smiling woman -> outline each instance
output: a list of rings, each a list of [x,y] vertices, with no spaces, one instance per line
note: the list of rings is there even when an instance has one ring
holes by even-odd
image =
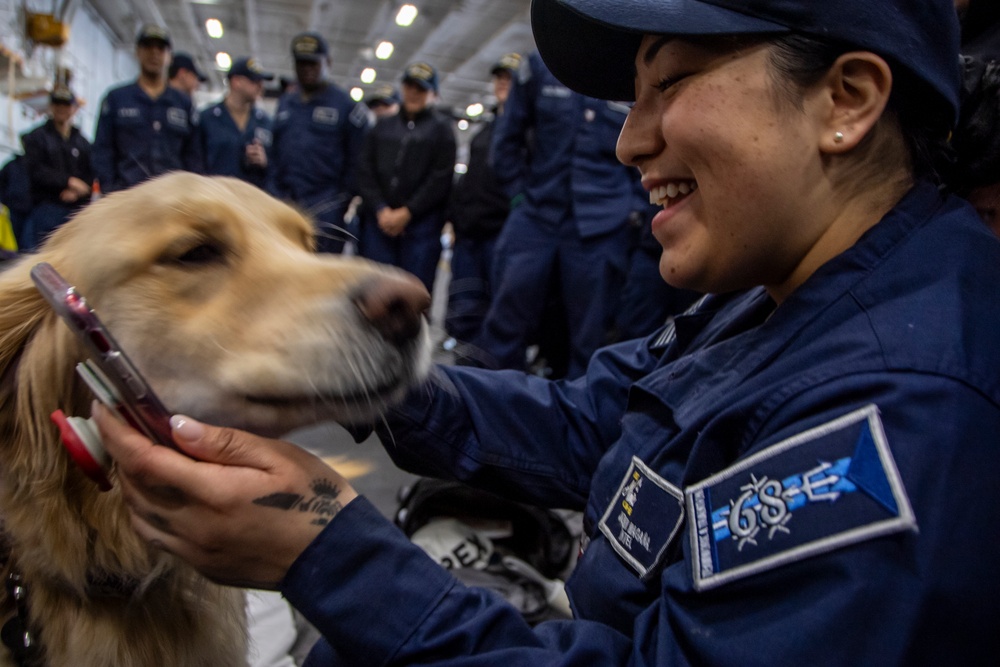
[[[563,83],[584,94],[634,102],[617,146],[620,159],[637,168],[659,211],[650,224],[663,249],[660,271],[673,284],[709,291],[708,297],[648,337],[598,350],[581,379],[555,382],[518,373],[443,366],[373,426],[353,425],[357,438],[375,429],[395,463],[416,474],[455,479],[532,504],[583,511],[581,556],[566,587],[574,618],[529,627],[516,609],[480,589],[464,587],[384,521],[368,501],[338,481],[340,510],[321,532],[253,501],[276,493],[309,494],[311,481],[334,475],[321,463],[249,434],[205,427],[198,437],[178,440],[200,463],[157,451],[125,427],[100,420],[129,489],[138,530],[213,577],[275,586],[324,633],[308,664],[728,665],[795,664],[816,659],[833,665],[976,664],[1000,650],[1000,578],[996,574],[1000,514],[968,510],[999,504],[1000,412],[1000,246],[967,203],[941,193],[934,180],[934,147],[946,138],[958,112],[957,19],[952,0],[532,0],[533,24],[539,53]],[[156,489],[166,483],[184,489],[192,501],[179,509],[158,499]],[[143,518],[151,513],[168,518],[169,532]]]
[[[640,169],[645,187],[658,196],[665,209],[652,220],[653,234],[665,248],[660,266],[665,279],[673,285],[716,294],[764,284],[775,301],[782,301],[819,266],[851,245],[886,213],[913,184],[912,162],[894,115],[886,114],[893,77],[886,61],[872,53],[843,51],[811,72],[823,72],[801,83],[788,70],[804,58],[795,44],[725,39],[689,39],[648,36],[640,44],[636,67],[636,101],[619,141],[619,159]],[[781,57],[784,71],[774,64]]]

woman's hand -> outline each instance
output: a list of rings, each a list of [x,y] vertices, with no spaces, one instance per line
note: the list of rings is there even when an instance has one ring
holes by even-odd
[[[357,495],[344,479],[317,457],[292,444],[226,428],[212,427],[178,415],[171,419],[174,441],[187,456],[154,443],[113,416],[105,407],[95,403],[94,416],[108,452],[116,462],[118,483],[132,514],[133,528],[145,539],[188,562],[210,579],[224,584],[267,589],[276,588],[293,562],[340,510]]]

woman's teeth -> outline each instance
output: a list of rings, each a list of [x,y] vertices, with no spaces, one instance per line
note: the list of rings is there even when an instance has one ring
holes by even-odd
[[[651,204],[666,206],[671,205],[672,201],[680,196],[682,197],[696,190],[698,186],[696,181],[688,182],[670,183],[652,188],[649,194],[649,200]]]

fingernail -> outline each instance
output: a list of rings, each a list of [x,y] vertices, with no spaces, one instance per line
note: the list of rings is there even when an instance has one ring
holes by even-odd
[[[103,407],[98,400],[94,399],[91,403],[91,419],[100,416],[98,415],[103,415]]]
[[[188,441],[194,442],[202,438],[205,433],[205,429],[203,425],[189,417],[182,415],[175,415],[170,418],[170,424],[174,434]]]

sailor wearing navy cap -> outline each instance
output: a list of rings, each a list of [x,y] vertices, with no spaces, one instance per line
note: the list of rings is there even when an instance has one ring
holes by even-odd
[[[362,199],[359,249],[362,255],[376,261],[401,267],[419,277],[430,290],[435,280],[440,252],[445,210],[454,174],[456,143],[451,120],[432,106],[438,91],[438,72],[427,62],[414,62],[405,67],[401,82],[402,102],[400,111],[396,115],[380,118],[365,142],[359,168],[358,184]]]
[[[171,86],[192,98],[200,85],[209,79],[199,70],[192,56],[183,52],[177,52],[172,55],[170,66],[168,68],[168,79]]]
[[[513,207],[497,242],[493,300],[478,336],[473,341],[480,362],[489,367],[525,370],[527,346],[539,339],[569,356],[568,367],[557,371],[573,378],[582,375],[593,352],[610,340],[624,283],[629,251],[629,217],[632,212],[647,207],[637,191],[638,172],[618,162],[613,151],[628,110],[627,104],[582,95],[566,87],[548,70],[538,53],[530,53],[513,82],[509,99],[493,133],[493,168]],[[548,343],[563,326],[551,326],[547,313],[564,312],[569,339]]]
[[[280,98],[274,120],[269,189],[278,197],[294,202],[315,219],[318,251],[340,253],[346,242],[344,217],[356,188],[355,182],[358,158],[363,140],[372,122],[371,115],[366,106],[351,99],[347,92],[325,77],[329,50],[325,39],[317,33],[308,32],[294,36],[291,45],[298,85]]]
[[[50,94],[49,119],[21,137],[26,171],[30,180],[33,208],[21,236],[19,250],[27,252],[42,243],[45,237],[68,220],[71,215],[91,201],[94,176],[91,160],[91,145],[72,121],[80,103],[70,88],[61,84],[54,87]]]
[[[375,88],[370,95],[366,95],[365,102],[369,108],[377,118],[392,115],[399,112],[400,97],[398,92],[393,85],[384,84]]]
[[[109,91],[102,102],[96,130],[93,151],[94,166],[101,189],[104,194],[132,186],[152,177],[174,170],[202,171],[203,163],[197,139],[197,116],[190,97],[168,85],[166,71],[170,61],[171,39],[168,32],[159,25],[145,25],[136,36],[136,55],[141,69],[135,82],[120,86]]]
[[[534,39],[555,75],[584,94],[634,100],[616,150],[662,209],[651,221],[666,281],[710,294],[653,336],[601,349],[579,381],[557,382],[517,373],[443,366],[375,425],[389,455],[405,470],[467,481],[522,501],[583,511],[582,553],[565,588],[574,617],[529,626],[514,607],[491,593],[464,585],[426,556],[330,467],[292,446],[240,432],[184,422],[174,437],[205,463],[156,446],[108,415],[99,420],[140,533],[220,580],[276,586],[324,636],[306,664],[653,665],[987,665],[1000,653],[1000,512],[1000,441],[1000,244],[965,201],[942,193],[934,182],[934,155],[959,112],[958,24],[952,0],[532,0]],[[320,490],[333,517],[320,523],[300,510]]]
[[[229,88],[223,100],[202,110],[200,114],[199,134],[205,159],[205,174],[233,176],[254,184],[261,188],[265,188],[268,166],[268,156],[272,143],[271,119],[264,111],[255,105],[262,95],[264,82],[274,78],[274,74],[264,70],[255,58],[242,57],[235,60],[227,74]]]

